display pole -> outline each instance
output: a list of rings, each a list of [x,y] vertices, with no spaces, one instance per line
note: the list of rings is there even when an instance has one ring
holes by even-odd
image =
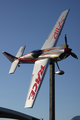
[[[49,88],[49,120],[55,120],[55,63],[50,63],[50,75]]]

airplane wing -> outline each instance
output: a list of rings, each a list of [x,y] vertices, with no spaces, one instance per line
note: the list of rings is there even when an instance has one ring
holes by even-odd
[[[65,11],[61,13],[61,14],[55,25],[52,30],[44,44],[41,49],[46,49],[50,48],[55,47],[59,37],[61,33],[63,27],[66,19],[69,12],[69,9]]]
[[[42,82],[45,74],[48,66],[49,64],[49,59],[44,59],[46,60],[39,60],[35,62],[33,71],[32,76],[32,77],[29,90],[28,93],[27,100],[26,101],[25,108],[28,107],[33,107],[33,105],[34,103],[39,90]]]
[[[25,108],[28,107],[33,107],[33,105],[34,103],[40,88],[45,74],[50,61],[49,59],[44,59],[46,60],[39,60],[35,62],[33,71],[32,76],[32,77],[29,90],[28,93],[27,99],[25,104]],[[67,16],[68,15],[69,9],[63,12],[62,13],[59,18],[51,32],[44,44],[41,49],[46,49],[50,48],[55,47],[55,46],[57,42],[63,27]]]

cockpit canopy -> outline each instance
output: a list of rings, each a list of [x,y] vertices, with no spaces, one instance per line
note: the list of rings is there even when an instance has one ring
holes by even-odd
[[[39,58],[37,57],[39,56],[42,54],[42,50],[35,50],[31,52],[33,57],[35,58]]]

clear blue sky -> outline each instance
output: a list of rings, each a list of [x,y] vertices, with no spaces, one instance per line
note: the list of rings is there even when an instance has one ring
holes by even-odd
[[[68,16],[61,35],[57,44],[58,45],[64,44],[64,37],[66,32],[68,40],[69,47],[73,49],[73,52],[77,54],[78,58],[80,58],[80,0],[0,0],[0,107],[3,107],[15,110],[30,115],[32,115],[39,118],[44,118],[44,120],[49,120],[49,67],[46,74],[42,85],[40,90],[33,108],[31,109],[25,109],[24,107],[31,78],[33,67],[33,65],[28,65],[30,64],[23,65],[22,64],[20,68],[17,68],[16,72],[12,75],[8,74],[11,64],[7,59],[3,56],[2,51],[6,51],[14,55],[16,55],[16,54],[18,50],[21,46],[26,45],[26,48],[24,54],[36,49],[40,49],[51,31],[61,13],[62,12],[67,9],[70,9]],[[55,95],[56,120],[69,120],[75,116],[80,114],[80,59],[76,60],[70,56],[69,58],[60,62],[59,63],[60,68],[65,71],[65,74],[62,76],[55,75],[56,82],[55,83]],[[55,67],[56,71],[58,70],[56,66]]]

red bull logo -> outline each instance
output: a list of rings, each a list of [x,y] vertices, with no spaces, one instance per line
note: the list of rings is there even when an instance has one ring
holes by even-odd
[[[38,73],[38,78],[35,79],[35,82],[33,86],[30,94],[28,99],[28,101],[31,97],[32,99],[33,100],[37,91],[39,84],[41,80],[41,77],[43,73],[45,66],[42,66],[41,64],[41,68]]]

